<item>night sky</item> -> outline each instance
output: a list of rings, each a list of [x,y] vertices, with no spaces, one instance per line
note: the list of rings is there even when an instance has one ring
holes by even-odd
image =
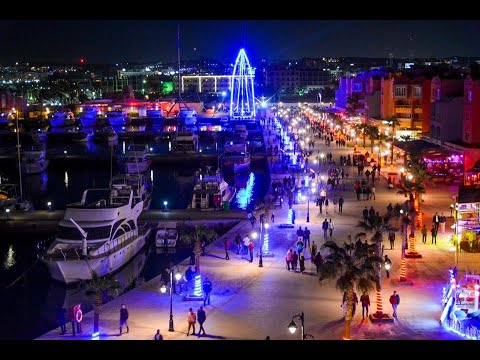
[[[417,57],[480,56],[480,21],[450,20],[338,20],[207,20],[88,20],[2,21],[0,23],[0,65],[18,61],[75,63],[84,57],[88,63],[117,63],[130,61],[145,62],[161,60],[176,62],[176,40],[177,22],[181,28],[181,45],[182,59],[191,59],[203,56],[229,62],[233,61],[239,48],[246,44],[247,55],[252,59],[267,58],[272,60],[330,56],[387,57],[389,52],[400,58],[412,56]]]

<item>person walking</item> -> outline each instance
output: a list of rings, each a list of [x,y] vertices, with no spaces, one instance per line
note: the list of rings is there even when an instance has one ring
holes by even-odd
[[[249,262],[252,263],[253,261],[253,256],[254,244],[252,240],[250,240],[248,247],[249,252],[250,256],[250,258]]]
[[[315,254],[314,265],[315,263],[317,273],[319,273],[319,271],[320,267],[323,262],[323,258],[320,253],[321,252],[317,252],[316,256]]]
[[[304,231],[303,232],[301,225],[296,232],[297,236],[297,240],[299,241],[303,241]]]
[[[432,221],[434,226],[437,231],[438,231],[440,220],[440,215],[439,217],[438,213],[437,211],[433,217]]]
[[[391,261],[388,257],[388,255],[385,255],[384,257],[384,261],[386,273],[387,278],[389,278],[391,266],[392,262]]]
[[[206,319],[206,313],[203,308],[203,306],[199,306],[201,307],[197,310],[197,318],[200,325],[200,327],[198,333],[198,337],[200,337],[202,331],[203,331],[203,335],[206,335],[205,329],[204,329],[203,325]]]
[[[61,335],[63,335],[67,332],[66,327],[66,315],[65,317],[66,312],[65,308],[64,308],[60,305],[59,304],[57,311],[57,322],[61,329]]]
[[[441,217],[440,215],[439,222],[442,235],[443,234],[445,234],[446,221],[446,217],[444,215],[442,211]]]
[[[332,237],[333,234],[334,226],[332,219],[330,219],[328,225],[329,232],[329,236]]]
[[[195,326],[197,319],[197,317],[192,308],[189,308],[189,309],[187,317],[188,327],[187,334],[185,335],[189,336],[190,329],[192,328],[192,335],[195,335]]]
[[[305,271],[305,258],[303,253],[304,252],[300,253],[299,259],[300,271],[303,275]]]
[[[296,270],[298,263],[298,255],[296,251],[294,249],[292,256],[292,263],[291,261],[292,269],[295,273],[296,271]]]
[[[362,305],[362,319],[366,318],[365,317],[365,315],[368,319],[368,314],[370,303],[370,301],[368,293],[365,291],[360,298],[360,301]]]
[[[311,258],[311,262],[314,263],[316,252],[317,254],[317,246],[314,241],[312,241],[311,250],[310,248]]]
[[[390,300],[389,300],[392,306],[393,310],[393,317],[397,317],[397,308],[400,302],[400,297],[395,290],[391,296],[390,295]]]
[[[238,232],[236,238],[235,236],[235,241],[237,248],[237,254],[240,254],[241,248],[241,237],[239,233]]]
[[[338,200],[339,209],[339,213],[343,213],[343,209],[344,199],[341,195],[340,198]]]
[[[226,237],[224,241],[225,252],[226,256],[225,257],[226,260],[230,260],[228,252],[229,251],[230,243],[228,239]]]
[[[271,218],[271,223],[274,223],[275,221],[275,216],[273,212],[272,211]]]
[[[154,336],[153,340],[163,340],[163,336],[160,334],[160,330],[158,328],[157,331]]]
[[[322,228],[324,232],[324,238],[327,238],[327,231],[329,227],[329,224],[327,219],[325,218],[324,222],[322,224]]]
[[[123,335],[122,334],[122,330],[124,325],[126,326],[126,333],[130,332],[129,331],[129,327],[127,322],[129,315],[128,311],[125,304],[121,304],[120,315],[119,332],[119,336]]]
[[[436,246],[436,242],[438,227],[435,226],[435,224],[433,224],[431,229],[432,243],[433,244],[435,243]]]
[[[249,237],[247,233],[243,239],[242,255],[247,255],[248,251],[248,247],[250,242],[250,238]],[[242,257],[243,259],[243,256]]]
[[[287,270],[290,271],[292,260],[293,253],[291,247],[287,253],[286,258],[286,262]],[[292,268],[293,270],[293,265]]]
[[[375,186],[373,183],[372,186],[370,188],[371,194],[371,198],[372,196],[375,201],[376,199],[376,191]]]
[[[304,233],[304,247],[310,249],[310,230],[306,227],[305,226]]]
[[[425,245],[426,244],[427,238],[427,232],[428,232],[427,228],[425,224],[423,224],[423,226],[421,230],[422,237],[422,241]]]
[[[325,213],[326,215],[330,214],[328,212],[329,201],[328,198],[325,198],[324,204],[325,208]]]
[[[390,243],[391,249],[392,250],[394,249],[395,239],[395,233],[394,231],[390,231],[388,237]]]
[[[210,305],[210,295],[213,288],[212,282],[210,281],[208,277],[204,280],[202,287],[204,294],[204,306],[206,306],[208,301],[208,305]]]

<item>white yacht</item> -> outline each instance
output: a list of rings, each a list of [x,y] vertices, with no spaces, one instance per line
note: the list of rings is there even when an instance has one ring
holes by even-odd
[[[83,127],[92,127],[98,125],[99,125],[103,122],[105,122],[105,115],[102,115],[102,114],[99,107],[95,106],[86,106],[84,112],[82,112],[79,119],[82,126]]]
[[[148,177],[144,174],[140,174],[121,174],[113,176],[111,182],[111,188],[118,190],[118,194],[115,198],[115,201],[121,201],[121,197],[128,197],[131,191],[133,191],[133,203],[135,204],[143,200],[144,209],[148,209],[150,205],[152,197],[151,196],[151,184]]]
[[[181,153],[197,153],[199,146],[198,136],[192,131],[183,131],[181,132],[177,132],[175,136],[175,151]]]
[[[52,117],[50,119],[50,125],[55,128],[56,127],[65,127],[74,125],[75,121],[74,115],[71,111],[67,110],[66,111],[58,112],[53,113]]]
[[[119,157],[117,163],[121,171],[127,174],[134,174],[146,172],[150,168],[151,160],[146,156],[128,156],[124,155]]]
[[[47,266],[53,279],[60,281],[67,284],[90,279],[94,270],[99,276],[104,276],[117,270],[130,261],[145,246],[151,229],[138,227],[137,220],[143,209],[143,201],[134,204],[132,190],[128,197],[117,198],[119,192],[115,189],[86,189],[80,202],[67,205],[63,218],[60,222],[55,239],[41,259]]]
[[[45,150],[25,150],[21,152],[21,160],[20,164],[22,173],[27,174],[36,174],[44,172],[47,168],[50,161],[46,159]]]
[[[177,226],[176,222],[165,222],[167,223],[160,222],[158,225],[155,239],[156,247],[171,247],[175,248],[179,235],[177,230]]]
[[[114,129],[110,126],[107,126],[102,129],[96,131],[93,135],[93,140],[102,141],[102,140],[110,142],[114,142],[118,141],[118,135]]]
[[[222,174],[218,170],[214,173],[210,172],[210,167],[207,167],[206,171],[201,170],[196,172],[194,177],[195,183],[192,196],[191,208],[195,209],[206,210],[224,209],[226,204],[228,208],[236,193],[236,188],[229,185],[224,179]]]
[[[130,157],[130,156],[134,156],[142,158],[146,156],[148,152],[148,147],[147,145],[135,144],[130,144],[125,151],[124,155]]]
[[[121,126],[125,126],[127,122],[128,118],[128,116],[126,112],[122,110],[115,110],[107,112],[107,118],[109,125],[118,127]]]
[[[232,171],[232,169],[235,174],[239,173],[244,172],[250,169],[251,159],[250,154],[247,150],[247,144],[243,142],[237,143],[229,142],[225,144],[224,152],[222,155],[222,164],[224,169],[228,171]]]

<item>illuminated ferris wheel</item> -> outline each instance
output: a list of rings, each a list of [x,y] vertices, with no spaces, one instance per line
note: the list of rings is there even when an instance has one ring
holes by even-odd
[[[232,76],[231,86],[230,113],[230,119],[235,120],[251,120],[255,118],[255,110],[254,85],[255,69],[251,67],[250,63],[244,49],[241,49],[236,59]]]

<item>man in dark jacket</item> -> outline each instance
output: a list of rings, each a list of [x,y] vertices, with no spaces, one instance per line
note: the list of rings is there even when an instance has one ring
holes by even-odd
[[[327,219],[325,218],[324,222],[322,223],[322,227],[324,234],[324,238],[328,237],[327,236],[327,231],[329,228],[329,224]]]
[[[200,306],[200,307],[197,311],[197,319],[200,325],[200,328],[198,332],[198,337],[200,337],[202,329],[204,335],[206,334],[204,329],[203,325],[206,319],[206,314],[202,306]]]
[[[213,286],[211,281],[210,281],[207,277],[203,283],[203,290],[205,294],[204,301],[204,306],[206,306],[208,301],[208,305],[210,305],[210,294],[212,290]]]
[[[344,199],[341,195],[340,198],[338,200],[339,209],[339,213],[343,213],[343,209]]]
[[[130,332],[129,331],[129,327],[127,322],[129,315],[128,311],[125,304],[123,304],[121,305],[120,314],[120,327],[119,325],[120,330],[119,334],[120,336],[122,335],[122,331],[123,325],[125,325],[127,330],[126,333]]]

